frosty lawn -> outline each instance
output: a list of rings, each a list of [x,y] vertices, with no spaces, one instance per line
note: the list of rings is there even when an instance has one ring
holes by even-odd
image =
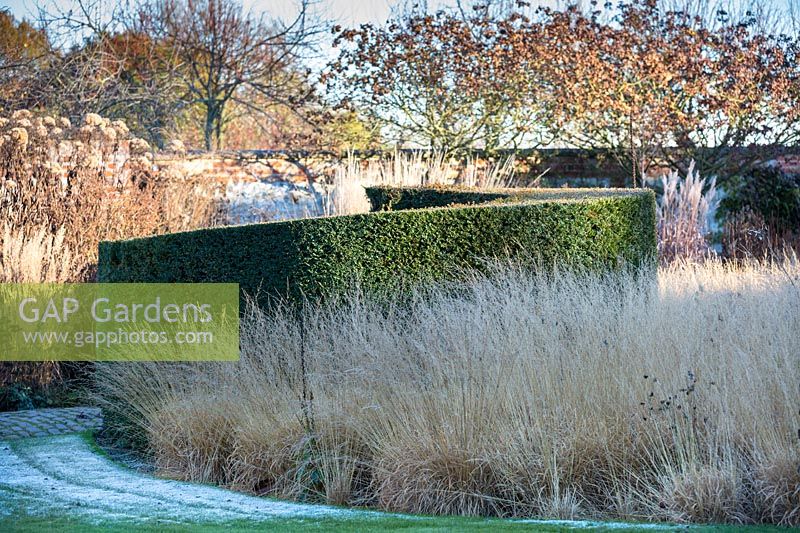
[[[546,531],[583,530],[599,531],[676,530],[675,526],[655,524],[637,524],[552,521],[510,521],[463,518],[435,518],[398,515],[317,505],[299,504],[249,496],[210,486],[158,479],[135,472],[111,461],[97,449],[89,436],[74,434],[0,442],[0,530],[5,531],[116,531],[128,531],[134,528],[147,531],[191,531],[283,530],[346,531],[372,529],[415,531],[448,530],[523,530]],[[692,531],[733,531],[727,528],[692,527]]]

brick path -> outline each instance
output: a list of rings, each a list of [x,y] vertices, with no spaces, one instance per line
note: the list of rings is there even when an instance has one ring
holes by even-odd
[[[72,407],[29,410],[0,413],[0,440],[9,440],[21,438],[47,436],[81,432],[86,430],[97,429],[102,426],[102,416],[99,408],[91,407]]]

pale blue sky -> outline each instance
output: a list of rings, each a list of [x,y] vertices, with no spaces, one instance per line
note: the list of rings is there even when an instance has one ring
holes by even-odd
[[[393,6],[404,3],[426,3],[431,9],[455,5],[457,0],[392,0],[312,0],[315,13],[322,19],[350,27],[369,22],[382,24],[391,14]],[[242,0],[245,6],[257,12],[261,11],[272,17],[289,20],[296,14],[299,0]],[[18,18],[33,18],[37,11],[36,4],[67,6],[74,5],[75,0],[0,0],[0,8],[8,8]],[[743,10],[752,2],[761,3],[784,13],[793,12],[800,18],[800,0],[697,0],[700,4],[732,4]],[[558,5],[583,0],[529,0],[531,5]],[[111,12],[113,7],[119,3],[112,0],[87,0],[102,6],[108,6],[102,10]]]
[[[360,24],[366,22],[380,22],[386,20],[390,12],[390,5],[395,3],[388,0],[369,0],[365,1],[349,0],[324,0],[317,4],[316,9],[327,18],[337,19],[341,24]],[[290,0],[245,0],[245,5],[257,10],[262,10],[272,15],[280,17],[288,17],[297,12],[297,2]],[[11,12],[17,17],[29,16],[36,11],[36,0],[0,0],[0,5],[10,8]],[[58,0],[61,5],[68,5],[70,1]],[[113,5],[114,1],[107,4]]]
[[[383,22],[389,17],[393,5],[397,5],[403,0],[317,0],[315,7],[316,11],[324,18],[334,20],[338,23],[350,26],[368,22]],[[279,18],[285,18],[290,17],[297,12],[298,0],[243,0],[246,6],[257,11],[262,11]],[[37,0],[5,0],[0,0],[0,6],[9,8],[16,17],[29,17],[36,12]],[[778,8],[785,9],[791,5],[800,11],[800,0],[761,0]],[[434,7],[454,5],[457,0],[428,0],[428,6]],[[557,4],[559,0],[532,0],[530,4]],[[63,6],[69,5],[72,0],[38,0],[48,3],[55,2]],[[751,0],[733,0],[734,3],[748,4]],[[113,1],[99,0],[106,3],[109,7],[118,3]],[[715,3],[719,0],[699,0],[703,2]]]
[[[312,8],[315,16],[322,20],[348,27],[352,27],[365,23],[382,23],[390,17],[393,8],[405,0],[313,0]],[[299,0],[242,0],[246,8],[257,12],[261,11],[269,16],[290,22],[298,13]],[[76,5],[76,0],[0,0],[0,6],[8,8],[16,18],[35,18],[38,10],[36,5],[59,6],[62,10]],[[328,60],[335,56],[336,50],[326,45],[330,42],[331,34],[325,33],[317,51],[307,58],[307,65],[313,69],[322,68]],[[86,0],[92,5],[98,6],[102,12],[111,12],[118,2],[106,0]],[[427,5],[432,8],[456,5],[456,0],[428,0]],[[549,3],[555,0],[542,0]]]

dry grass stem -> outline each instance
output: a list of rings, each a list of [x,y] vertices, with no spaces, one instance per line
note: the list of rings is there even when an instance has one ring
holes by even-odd
[[[665,520],[800,525],[800,443],[799,439],[800,325],[800,266],[796,261],[732,266],[711,259],[700,266],[677,262],[653,274],[532,274],[508,266],[459,287],[444,287],[414,296],[403,304],[377,303],[356,293],[340,301],[304,310],[305,337],[290,310],[267,313],[250,308],[243,326],[242,360],[237,364],[171,365],[102,365],[96,379],[108,413],[123,414],[145,438],[160,470],[173,477],[220,483],[255,493],[419,513]],[[304,423],[304,377],[313,395],[311,424]]]

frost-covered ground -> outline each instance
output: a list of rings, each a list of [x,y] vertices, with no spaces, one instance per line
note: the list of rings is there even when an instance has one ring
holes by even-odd
[[[181,522],[222,522],[242,519],[255,520],[295,517],[350,517],[366,514],[380,518],[380,514],[332,507],[289,503],[244,495],[210,486],[159,479],[141,474],[116,464],[101,454],[82,436],[73,434],[47,438],[11,441],[0,444],[0,503],[0,513],[8,514],[14,507],[31,515],[49,512],[66,513],[91,519],[123,519],[137,521],[151,520]]]
[[[299,185],[288,181],[257,181],[255,182],[232,182],[228,184],[225,193],[228,223],[239,224],[276,220],[283,220],[323,215],[331,208],[328,204],[329,193],[324,185],[311,186],[303,184]]]
[[[288,502],[250,496],[211,486],[154,478],[117,464],[98,451],[91,439],[82,435],[72,434],[0,442],[0,530],[36,531],[43,529],[66,531],[147,529],[152,530],[308,530],[322,531],[405,530],[525,530],[548,531],[589,530],[599,531],[678,530],[676,526],[657,524],[600,523],[580,521],[510,521],[461,518],[442,518],[420,517]]]

